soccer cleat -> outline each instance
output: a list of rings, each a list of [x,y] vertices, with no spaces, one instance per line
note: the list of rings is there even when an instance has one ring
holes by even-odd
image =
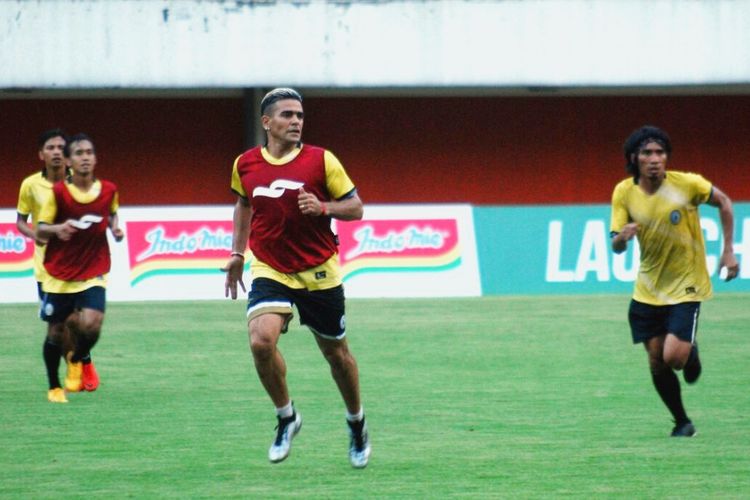
[[[60,387],[56,387],[48,391],[48,401],[52,403],[68,403],[64,390]]]
[[[70,360],[72,352],[67,356],[67,371],[64,383],[65,390],[69,392],[77,392],[81,391],[83,387],[82,376],[83,367],[81,362],[73,362]]]
[[[289,456],[292,440],[300,430],[302,425],[302,416],[295,410],[292,416],[285,418],[281,418],[277,416],[278,424],[276,428],[277,432],[277,436],[269,449],[268,455],[269,459],[272,463],[279,463]]]
[[[701,374],[702,368],[699,356],[698,346],[696,342],[692,347],[688,360],[683,370],[683,376],[686,383],[693,384],[697,381]]]
[[[82,389],[86,391],[93,392],[98,388],[99,384],[99,377],[93,362],[82,365]]]
[[[367,466],[371,452],[367,427],[364,417],[362,420],[355,422],[347,421],[349,429],[350,440],[349,453],[350,464],[355,468],[363,468]]]
[[[671,437],[691,437],[695,436],[697,432],[695,427],[689,420],[684,422],[678,423],[677,422],[671,433]]]

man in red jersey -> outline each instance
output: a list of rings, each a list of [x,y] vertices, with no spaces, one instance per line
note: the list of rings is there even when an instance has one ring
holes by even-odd
[[[259,377],[276,408],[278,423],[276,437],[269,450],[269,460],[275,464],[288,457],[292,439],[301,428],[302,418],[293,405],[286,383],[286,364],[277,346],[280,335],[286,332],[296,304],[301,323],[310,328],[322,353],[330,366],[332,374],[345,403],[350,440],[349,458],[353,467],[362,468],[367,465],[370,453],[369,439],[360,397],[358,367],[345,338],[345,302],[337,251],[337,240],[331,229],[331,219],[356,220],[362,218],[363,206],[355,188],[338,159],[325,149],[301,143],[304,114],[301,95],[293,89],[279,87],[265,95],[261,102],[261,120],[267,136],[266,146],[248,150],[236,159],[233,167],[231,188],[237,195],[233,218],[233,240],[231,258],[223,269],[226,273],[225,294],[237,299],[237,283],[245,290],[242,275],[248,237],[253,258],[250,269],[253,281],[248,297],[247,316],[251,350]]]
[[[56,183],[42,207],[36,232],[37,237],[48,241],[43,265],[49,275],[42,285],[43,297],[40,314],[54,332],[62,332],[65,326],[71,332],[75,347],[70,356],[68,374],[65,379],[65,388],[68,392],[95,391],[99,384],[99,377],[91,362],[90,351],[98,339],[104,317],[106,281],[111,262],[106,232],[109,227],[116,241],[122,241],[124,234],[118,223],[117,210],[119,205],[117,189],[113,183],[95,178],[96,155],[93,143],[84,133],[71,137],[65,148],[65,155],[73,174],[69,180]]]

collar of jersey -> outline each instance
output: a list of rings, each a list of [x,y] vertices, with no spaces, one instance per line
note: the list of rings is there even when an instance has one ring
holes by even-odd
[[[101,181],[96,179],[89,190],[85,192],[81,190],[71,182],[66,182],[65,185],[68,190],[75,201],[79,203],[89,203],[95,200],[101,192]]]
[[[289,163],[297,157],[301,151],[303,146],[301,145],[295,148],[289,153],[281,158],[275,158],[267,151],[266,147],[262,147],[261,151],[263,158],[269,163],[275,165],[283,165]]]

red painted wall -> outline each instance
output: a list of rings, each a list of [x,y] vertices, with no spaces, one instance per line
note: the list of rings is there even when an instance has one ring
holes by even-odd
[[[750,96],[608,97],[359,98],[307,98],[305,141],[329,148],[342,160],[366,202],[389,203],[412,202],[467,202],[478,204],[608,203],[613,184],[625,176],[621,146],[628,133],[644,123],[659,125],[671,134],[675,151],[669,167],[702,173],[737,201],[750,201]],[[222,204],[234,202],[228,187],[232,161],[243,149],[243,120],[241,99],[59,99],[50,100],[0,100],[0,162],[6,174],[0,178],[0,207],[15,207],[19,181],[40,165],[36,158],[36,136],[46,128],[61,126],[70,132],[87,131],[95,141],[98,151],[98,174],[119,184],[122,205],[185,204]]]

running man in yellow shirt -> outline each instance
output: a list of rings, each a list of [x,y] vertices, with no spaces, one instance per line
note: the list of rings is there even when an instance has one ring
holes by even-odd
[[[682,401],[680,383],[674,371],[683,370],[684,379],[689,384],[695,383],[702,372],[696,337],[701,302],[712,297],[712,287],[706,263],[706,256],[698,209],[703,202],[718,208],[723,232],[723,249],[719,264],[720,268],[726,268],[726,281],[733,279],[739,274],[739,265],[733,250],[733,228],[734,222],[732,202],[726,194],[699,174],[665,170],[672,151],[670,138],[664,130],[651,126],[645,126],[633,132],[623,146],[630,177],[617,184],[612,195],[611,222],[612,249],[616,254],[625,251],[630,240],[636,236],[640,249],[640,266],[629,310],[629,322],[634,343],[644,343],[655,388],[674,418],[675,425],[670,436],[687,438],[696,434],[695,426],[688,417]]]
[[[19,232],[35,242],[33,262],[35,279],[40,300],[42,299],[42,284],[48,276],[43,264],[47,242],[36,237],[35,230],[30,221],[37,226],[42,205],[52,193],[52,186],[66,177],[67,171],[64,153],[66,142],[66,135],[63,130],[56,128],[45,131],[41,134],[38,141],[38,157],[44,164],[43,168],[23,180],[19,191],[16,226]],[[61,358],[65,350],[73,349],[67,337],[61,332],[52,331],[48,328],[43,347],[43,358],[45,363],[49,385],[48,400],[55,403],[66,403],[67,399],[61,386],[58,373]]]

